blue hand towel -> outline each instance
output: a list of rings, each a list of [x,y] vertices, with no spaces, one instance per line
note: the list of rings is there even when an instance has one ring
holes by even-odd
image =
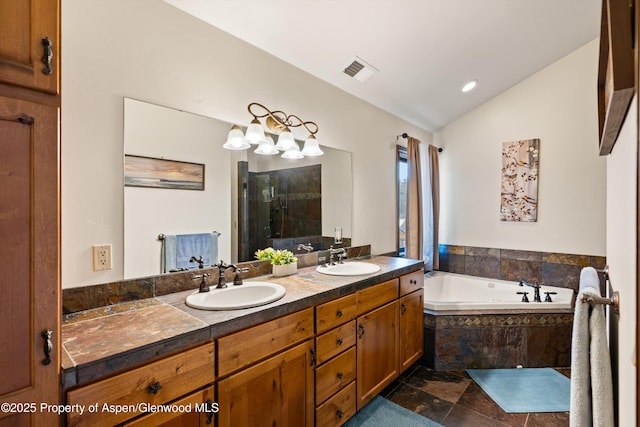
[[[211,247],[212,233],[203,233],[201,234],[192,234],[176,235],[176,264],[177,268],[198,268],[198,263],[189,261],[193,257],[198,259],[202,256],[205,266],[211,266]]]

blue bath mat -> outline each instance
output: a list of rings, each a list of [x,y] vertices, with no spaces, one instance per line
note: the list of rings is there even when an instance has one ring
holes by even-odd
[[[467,372],[476,383],[507,413],[561,412],[568,412],[570,408],[570,379],[551,368],[517,368],[513,369],[468,369]]]
[[[379,396],[377,396],[352,417],[343,427],[379,427],[383,426],[406,427],[442,427],[442,425],[420,415]]]

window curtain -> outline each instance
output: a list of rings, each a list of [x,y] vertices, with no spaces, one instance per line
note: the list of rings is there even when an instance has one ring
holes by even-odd
[[[439,242],[438,238],[439,218],[439,174],[438,151],[437,147],[429,144],[428,148],[421,144],[421,158],[424,159],[422,170],[422,187],[425,191],[423,198],[423,225],[424,235],[423,239],[424,243],[423,257],[425,264],[425,270],[435,270],[439,269]]]
[[[407,176],[406,237],[406,257],[412,259],[423,259],[423,236],[422,203],[422,178],[420,156],[420,141],[412,137],[408,138],[407,154],[408,178]]]
[[[408,175],[407,190],[406,233],[406,254],[407,258],[424,260],[426,270],[439,269],[438,233],[439,219],[439,168],[437,147],[432,145],[426,146],[416,139],[409,136],[407,152]]]

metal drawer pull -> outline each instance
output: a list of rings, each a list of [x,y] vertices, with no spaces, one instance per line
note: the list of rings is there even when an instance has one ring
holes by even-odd
[[[336,412],[337,417],[340,419],[343,417],[343,413],[342,410],[338,409]]]
[[[411,283],[409,284],[415,285],[417,284],[417,280],[410,279],[412,280],[408,281]]]
[[[48,75],[52,74],[51,61],[53,57],[52,46],[52,42],[46,37],[42,39],[43,50],[44,52],[41,59],[45,66],[42,70],[43,74]]]
[[[159,381],[156,381],[156,382],[150,385],[149,384],[148,391],[151,394],[157,394],[157,393],[162,387]]]
[[[342,379],[344,375],[343,374],[342,372],[338,372],[337,375],[336,375],[338,379]]]
[[[344,343],[343,342],[342,338],[338,338],[337,341],[337,345],[340,346]]]
[[[406,304],[402,303],[401,306],[401,314],[404,315],[406,313],[407,309],[407,308]]]
[[[343,316],[343,312],[340,310],[339,310],[336,312],[336,316],[339,318]]]
[[[359,338],[362,338],[365,332],[364,327],[363,325],[359,325]]]

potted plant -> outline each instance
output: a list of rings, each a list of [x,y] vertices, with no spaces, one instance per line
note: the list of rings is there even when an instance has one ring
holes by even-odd
[[[285,276],[295,274],[297,270],[297,258],[291,251],[285,250],[275,250],[270,247],[256,251],[255,255],[258,260],[268,260],[271,262],[274,276]]]

